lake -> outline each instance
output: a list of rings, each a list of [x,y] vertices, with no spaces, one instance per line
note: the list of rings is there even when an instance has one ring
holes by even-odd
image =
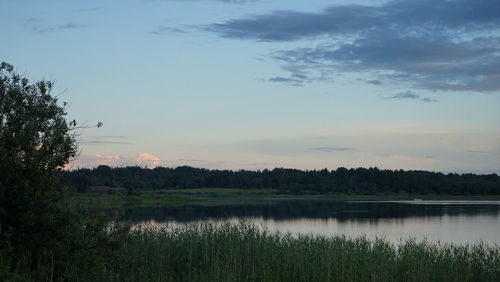
[[[500,201],[349,201],[327,200],[280,200],[256,204],[240,204],[230,205],[167,207],[126,209],[122,215],[124,221],[132,222],[138,226],[149,226],[176,225],[220,221],[227,221],[236,223],[242,220],[253,223],[271,231],[290,232],[294,234],[344,235],[353,237],[364,236],[369,238],[382,237],[396,244],[400,239],[415,238],[419,240],[426,239],[433,242],[444,242],[464,244],[482,242],[500,245]]]

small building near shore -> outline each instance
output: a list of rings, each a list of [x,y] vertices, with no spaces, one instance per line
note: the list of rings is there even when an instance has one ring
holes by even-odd
[[[89,186],[86,190],[87,193],[106,194],[127,194],[127,189],[123,188],[114,188],[107,186]]]

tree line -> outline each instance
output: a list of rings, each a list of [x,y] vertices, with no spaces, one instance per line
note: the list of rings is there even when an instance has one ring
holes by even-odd
[[[208,188],[259,189],[277,189],[281,193],[301,194],[312,193],[340,193],[373,194],[379,193],[446,194],[462,195],[469,194],[500,194],[500,178],[497,174],[481,175],[468,173],[463,174],[408,170],[383,170],[376,168],[353,168],[349,169],[341,167],[334,170],[304,170],[281,168],[267,169],[254,171],[248,170],[214,170],[184,166],[174,168],[162,167],[151,169],[136,166],[118,167],[113,168],[105,165],[101,165],[93,169],[81,168],[70,171],[61,171],[58,175],[62,184],[75,191],[84,192],[88,186],[97,185],[128,188],[130,192],[138,192],[142,190],[175,189]]]

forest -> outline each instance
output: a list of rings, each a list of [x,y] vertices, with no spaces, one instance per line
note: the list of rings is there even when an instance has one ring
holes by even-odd
[[[73,191],[84,192],[88,186],[99,186],[122,187],[126,188],[132,193],[148,190],[177,189],[206,188],[261,189],[275,189],[284,194],[309,194],[313,193],[322,194],[334,193],[367,194],[389,193],[394,194],[431,194],[464,195],[472,194],[483,195],[500,194],[500,177],[496,174],[480,175],[468,173],[463,174],[408,170],[390,170],[374,168],[353,168],[349,169],[341,167],[334,170],[304,170],[281,168],[267,169],[254,171],[248,170],[215,170],[182,166],[174,168],[158,167],[151,169],[136,166],[120,167],[112,167],[101,165],[92,169],[84,168],[68,171],[60,171],[58,175],[61,183]]]

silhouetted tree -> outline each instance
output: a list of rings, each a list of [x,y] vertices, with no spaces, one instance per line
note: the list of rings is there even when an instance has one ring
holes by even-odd
[[[51,259],[51,269],[44,270],[56,280],[63,279],[70,269],[71,264],[77,257],[81,259],[86,256],[90,256],[99,261],[98,253],[82,251],[99,245],[103,249],[112,247],[110,233],[105,231],[105,223],[98,221],[85,221],[75,212],[69,209],[63,198],[63,192],[55,173],[63,168],[77,154],[77,146],[75,142],[76,121],[66,121],[65,104],[59,105],[57,99],[50,95],[53,86],[53,82],[41,80],[31,85],[27,79],[15,73],[12,66],[1,62],[0,70],[0,266],[10,265],[13,269],[29,269],[33,272],[43,257]]]

